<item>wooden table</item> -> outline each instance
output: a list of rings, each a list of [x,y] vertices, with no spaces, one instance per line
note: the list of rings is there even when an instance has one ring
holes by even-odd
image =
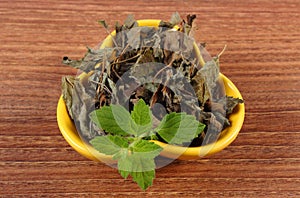
[[[161,1],[157,0],[147,1],[57,1],[18,0],[8,1],[0,0],[0,7],[0,127],[0,197],[30,196],[41,197],[140,197],[144,196],[163,197],[300,197],[300,37],[300,0],[273,1],[265,0],[243,1],[235,0],[213,1]],[[208,158],[190,161],[178,161],[158,170],[153,186],[143,193],[132,180],[123,180],[116,170],[103,164],[91,161],[81,156],[68,145],[60,133],[56,120],[56,107],[60,93],[61,77],[65,75],[75,75],[77,71],[61,64],[62,57],[66,55],[75,58],[81,58],[84,54],[87,46],[96,46],[107,34],[97,23],[97,19],[106,19],[110,25],[117,20],[122,21],[132,12],[137,20],[151,18],[168,20],[174,11],[178,11],[182,15],[197,14],[195,37],[199,42],[206,42],[208,51],[213,55],[221,51],[224,45],[229,45],[221,60],[221,71],[233,81],[240,90],[245,100],[246,116],[243,127],[236,141],[223,151]]]

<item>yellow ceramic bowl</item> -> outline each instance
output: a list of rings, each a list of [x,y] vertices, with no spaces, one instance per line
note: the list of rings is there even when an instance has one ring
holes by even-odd
[[[185,160],[186,159],[196,159],[216,153],[222,150],[235,140],[242,126],[244,119],[245,113],[245,109],[244,104],[239,104],[229,118],[231,126],[223,130],[221,134],[216,142],[204,146],[194,147],[184,147],[172,145],[157,141],[152,141],[159,145],[163,148],[161,155],[166,157],[175,159],[177,158]],[[100,153],[93,148],[89,145],[85,144],[80,137],[72,120],[69,116],[67,111],[66,106],[61,96],[57,107],[57,120],[59,128],[63,136],[70,146],[74,148],[77,152],[86,157],[92,160],[105,162],[109,163],[113,162],[111,157]],[[241,98],[242,100],[242,96],[237,88],[227,77],[220,73],[220,80],[224,82],[224,86],[226,95]],[[160,21],[158,20],[140,20],[138,22],[140,26],[150,26],[157,27]],[[111,36],[108,36],[104,41],[101,47],[112,46],[112,41]],[[197,52],[200,58],[199,59],[200,63],[203,63],[203,60],[199,50]],[[111,35],[114,36],[115,32]],[[197,46],[195,49],[197,50]]]

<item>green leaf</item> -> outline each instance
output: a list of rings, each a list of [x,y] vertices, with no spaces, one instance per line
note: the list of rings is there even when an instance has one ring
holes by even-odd
[[[133,130],[136,128],[135,124],[131,118],[130,114],[123,106],[117,105],[112,105],[108,106],[104,106],[101,108],[92,112],[90,116],[93,122],[100,128],[112,134],[119,135],[124,135],[135,134],[137,133]]]
[[[107,136],[98,136],[91,140],[90,142],[95,149],[100,152],[107,155],[114,155],[121,151],[125,148],[127,149],[129,145],[127,139],[119,136],[113,136],[109,135]]]
[[[138,184],[141,189],[145,190],[150,186],[152,185],[153,181],[153,180],[155,177],[155,170],[150,170],[152,171],[136,172],[131,173],[131,175],[134,181]]]
[[[136,124],[141,125],[147,125],[152,122],[151,112],[149,107],[145,102],[143,99],[139,99],[138,103],[134,105],[134,108],[132,112],[131,111],[131,115],[133,119],[136,123]]]
[[[120,170],[118,167],[120,175],[125,179],[130,175],[130,172],[128,171]]]
[[[162,150],[162,148],[154,143],[147,140],[140,140],[137,142],[135,142],[132,148],[132,150],[135,155],[139,155],[146,156],[148,158],[154,158],[159,155]]]
[[[129,153],[129,149],[126,147],[127,148],[123,148],[119,150],[119,152],[113,155],[113,160],[118,160],[125,159]]]
[[[172,112],[174,113],[167,114],[163,119],[157,128],[155,129],[160,136],[167,142],[171,144],[181,144],[185,142],[189,142],[196,137],[202,132],[205,127],[205,125],[197,121],[195,117],[191,115],[187,115],[186,113],[176,113]]]
[[[144,190],[151,186],[154,178],[155,178],[155,165],[154,158],[147,158],[147,156],[139,155],[133,153],[122,159],[118,160],[118,165],[119,173],[120,173],[122,177],[126,178],[130,175],[131,175],[134,181]]]
[[[154,158],[159,155],[162,149],[161,147],[153,143],[146,140],[136,140],[131,144],[129,146],[129,150],[127,150],[131,153],[124,153],[122,157],[120,155],[118,162],[118,164],[119,170],[133,172],[142,172],[151,170],[155,169],[155,167]]]
[[[135,140],[129,147],[130,153],[124,156],[118,160],[118,166],[119,172],[122,177],[127,178],[130,174],[134,181],[144,190],[151,186],[155,175],[155,168],[156,166],[154,161],[155,157],[159,155],[162,149],[161,147],[153,143],[146,140]]]
[[[139,99],[138,103],[134,105],[133,111],[131,112],[131,116],[134,121],[137,125],[136,131],[138,137],[145,133],[149,133],[152,127],[152,114],[150,109],[148,105],[147,106],[143,99]]]
[[[159,155],[162,148],[152,142],[145,140],[136,139],[131,145],[131,147],[129,146],[128,139],[133,139],[124,137],[108,135],[109,136],[99,136],[91,140],[90,142],[94,147],[98,151],[107,155],[113,155],[113,159],[118,160],[118,168],[119,172],[123,178],[127,178],[130,174],[134,181],[144,190],[151,186],[154,178],[155,178],[155,165],[154,158]]]

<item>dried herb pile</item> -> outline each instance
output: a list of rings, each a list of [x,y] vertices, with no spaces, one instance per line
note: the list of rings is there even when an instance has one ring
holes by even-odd
[[[112,104],[119,104],[131,111],[135,103],[141,98],[150,106],[157,124],[165,115],[174,112],[185,112],[196,117],[196,119],[208,126],[203,133],[193,140],[191,146],[197,146],[215,141],[221,130],[230,125],[228,117],[238,103],[242,104],[243,100],[225,95],[222,84],[218,79],[219,75],[219,56],[214,57],[203,65],[196,53],[193,39],[189,35],[195,15],[188,15],[186,20],[182,19],[178,13],[174,13],[169,22],[161,21],[158,28],[152,27],[139,27],[132,15],[128,16],[123,25],[116,23],[115,28],[116,34],[113,38],[113,46],[95,49],[88,48],[87,52],[81,60],[72,60],[67,57],[63,57],[63,63],[81,70],[87,74],[75,77],[67,76],[62,79],[63,98],[66,103],[69,114],[74,121],[78,130],[84,139],[88,141],[98,135],[105,135],[106,132],[98,128],[92,121],[88,115],[94,110]],[[108,26],[104,20],[99,22],[109,33]]]

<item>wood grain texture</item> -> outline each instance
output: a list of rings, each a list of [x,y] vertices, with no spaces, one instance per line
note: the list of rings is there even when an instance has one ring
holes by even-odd
[[[157,0],[147,1],[57,1],[18,0],[10,1],[0,0],[0,157],[0,197],[180,197],[300,197],[300,20],[300,2],[296,0],[279,0],[271,1],[263,0],[241,1],[236,0],[212,1],[179,1],[171,0],[161,1]],[[221,60],[221,71],[236,84],[245,99],[246,113],[245,123],[236,141],[223,151],[208,158],[190,161],[175,161],[171,164],[158,170],[152,187],[143,193],[131,180],[124,180],[118,175],[117,170],[103,164],[90,161],[76,153],[65,141],[59,131],[56,121],[56,107],[60,92],[60,80],[63,75],[75,75],[77,70],[61,65],[61,58],[66,55],[73,58],[80,58],[84,55],[86,46],[96,46],[107,34],[95,23],[99,19],[106,19],[110,25],[117,20],[122,21],[128,14],[133,13],[137,19],[155,18],[168,20],[174,10],[183,15],[192,13],[197,14],[196,27],[193,33],[198,42],[206,42],[208,51],[213,55],[221,51],[224,45],[229,45]]]

